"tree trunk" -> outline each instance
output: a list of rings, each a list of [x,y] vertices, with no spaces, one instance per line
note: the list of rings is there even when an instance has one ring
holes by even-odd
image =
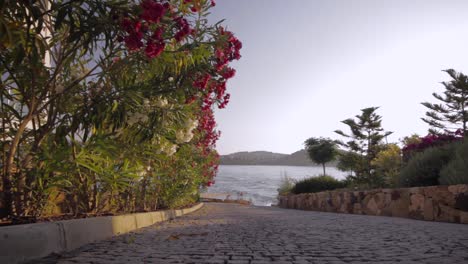
[[[323,169],[323,175],[326,175],[326,170],[325,163],[322,163]]]
[[[12,142],[10,146],[5,165],[4,170],[2,174],[3,187],[5,212],[6,216],[13,216],[13,200],[12,183],[12,179],[14,158],[16,154],[19,144],[21,138],[28,124],[32,119],[32,112],[30,111],[23,121],[20,124]]]

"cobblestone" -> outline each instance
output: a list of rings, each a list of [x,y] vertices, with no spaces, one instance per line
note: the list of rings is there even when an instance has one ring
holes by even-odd
[[[468,225],[418,221],[410,219],[289,210],[276,208],[247,206],[232,204],[209,203],[197,212],[172,220],[141,229],[135,232],[85,246],[73,252],[49,257],[32,263],[74,263],[205,263],[234,264],[293,263],[302,264],[387,263],[468,263]]]

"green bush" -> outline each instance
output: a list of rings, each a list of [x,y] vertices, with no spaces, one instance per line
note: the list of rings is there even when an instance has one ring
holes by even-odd
[[[440,174],[439,183],[443,185],[464,184],[468,184],[468,141],[463,142],[465,143],[460,144],[456,147],[454,159],[448,163],[448,165],[443,168]]]
[[[409,187],[420,186],[427,186],[438,185],[441,170],[453,159],[456,145],[455,143],[439,147],[431,147],[422,152],[415,155],[409,160],[406,166],[402,169],[399,180],[401,186]]]
[[[326,175],[321,175],[323,176],[318,176],[305,179],[298,181],[294,186],[290,192],[296,194],[305,193],[312,193],[342,188],[346,187],[344,183],[330,176]]]

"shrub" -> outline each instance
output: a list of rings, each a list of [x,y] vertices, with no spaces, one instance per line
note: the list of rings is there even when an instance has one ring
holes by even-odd
[[[401,186],[411,187],[416,186],[426,186],[437,185],[441,170],[451,161],[454,155],[454,151],[456,144],[450,144],[442,146],[429,148],[420,153],[415,154],[409,161],[406,166],[402,169],[399,181]]]
[[[463,139],[463,135],[457,132],[453,134],[430,134],[417,140],[415,135],[412,136],[412,138],[405,138],[404,141],[405,145],[402,150],[403,154],[403,160],[408,161],[415,155],[426,150],[427,149],[435,147],[440,147],[449,144],[453,142],[459,142]]]
[[[312,193],[330,190],[333,190],[346,187],[344,183],[330,176],[326,175],[321,175],[323,176],[318,176],[305,179],[298,181],[294,186],[290,192],[296,194],[305,193]]]
[[[295,184],[295,181],[291,178],[286,175],[285,174],[281,180],[280,185],[278,189],[278,194],[281,195],[285,195],[291,193],[291,191]]]
[[[397,144],[388,144],[385,149],[378,153],[375,159],[371,162],[375,169],[375,177],[381,178],[381,187],[393,187],[398,185],[398,181],[401,168],[401,151]]]
[[[443,185],[464,184],[468,184],[468,140],[463,143],[458,145],[455,151],[454,159],[445,166],[440,173],[439,183]]]

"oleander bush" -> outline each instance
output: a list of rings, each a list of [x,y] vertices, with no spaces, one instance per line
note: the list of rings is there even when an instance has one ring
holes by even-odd
[[[49,214],[98,214],[104,212],[124,212],[143,211],[187,205],[197,200],[199,189],[212,185],[219,161],[214,145],[220,135],[216,128],[214,107],[224,108],[229,100],[225,83],[236,74],[229,63],[240,58],[241,42],[219,23],[213,24],[206,20],[211,8],[216,3],[212,0],[189,0],[93,1],[89,0],[63,1],[3,1],[1,6],[0,37],[0,70],[2,78],[0,128],[0,218],[40,217]]]
[[[346,187],[345,183],[336,179],[331,176],[327,175],[323,175],[321,176],[317,176],[297,181],[291,190],[291,193],[295,194],[306,193],[313,193],[317,192],[333,190],[342,188]]]

